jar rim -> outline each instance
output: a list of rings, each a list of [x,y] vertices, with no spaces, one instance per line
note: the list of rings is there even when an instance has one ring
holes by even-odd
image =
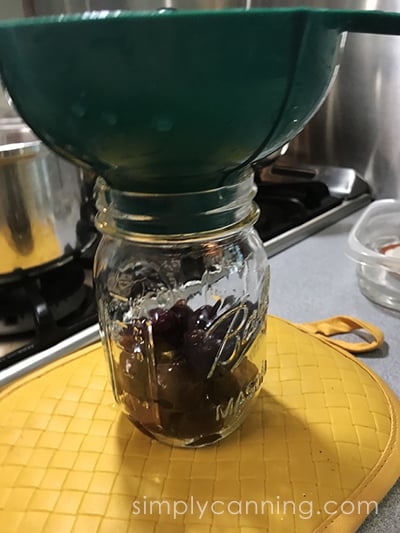
[[[96,226],[102,233],[111,234],[137,241],[142,234],[147,241],[150,237],[158,242],[163,241],[194,239],[205,239],[222,233],[227,234],[234,233],[241,228],[256,223],[259,212],[253,201],[257,191],[251,170],[247,169],[238,181],[215,188],[200,191],[176,193],[147,193],[131,191],[123,191],[110,187],[102,177],[98,178],[95,186],[96,204],[98,211],[96,218]]]
[[[144,233],[140,232],[134,232],[110,225],[100,219],[102,218],[96,215],[95,223],[96,227],[102,234],[116,238],[122,238],[128,241],[145,243],[170,245],[171,242],[177,244],[190,241],[193,242],[200,242],[207,241],[211,239],[223,239],[242,231],[245,231],[254,226],[259,217],[260,211],[256,203],[252,202],[250,211],[246,217],[230,225],[215,229],[205,231],[189,233],[163,234]]]

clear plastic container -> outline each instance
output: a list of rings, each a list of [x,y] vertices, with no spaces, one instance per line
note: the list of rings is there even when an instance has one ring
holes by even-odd
[[[383,306],[400,311],[400,200],[386,199],[373,202],[365,211],[350,233],[348,240],[348,256],[357,262],[357,269],[360,289],[366,297]]]

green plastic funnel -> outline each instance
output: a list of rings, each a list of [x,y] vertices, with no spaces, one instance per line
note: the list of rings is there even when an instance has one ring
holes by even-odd
[[[336,67],[340,36],[343,31],[391,34],[400,34],[400,15],[380,12],[337,11],[297,8],[186,12],[112,12],[8,21],[0,24],[0,49],[1,75],[19,113],[39,137],[55,151],[73,161],[91,167],[115,188],[148,192],[196,191],[228,183],[243,166],[275,150],[297,135],[314,114],[325,97]]]

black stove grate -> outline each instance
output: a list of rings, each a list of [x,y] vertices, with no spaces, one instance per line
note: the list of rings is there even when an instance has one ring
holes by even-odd
[[[266,243],[289,232],[297,231],[302,225],[323,215],[327,223],[332,218],[324,214],[337,212],[338,206],[345,216],[351,209],[350,203],[354,202],[354,209],[360,202],[367,201],[370,196],[370,190],[368,184],[352,169],[337,167],[300,166],[294,167],[285,167],[268,161],[264,166],[262,161],[254,163],[255,179],[258,189],[255,200],[260,208],[260,218],[255,226],[262,240]],[[320,225],[316,225],[316,229],[321,229]],[[336,220],[341,218],[339,213]]]
[[[256,228],[262,240],[267,241],[287,231],[300,225],[341,204],[343,199],[332,197],[327,186],[323,183],[316,181],[308,181],[310,182],[290,183],[258,183],[258,191],[255,200],[260,208],[260,217],[256,224]]]
[[[30,277],[23,271],[19,271],[19,282],[0,287],[0,336],[3,330],[2,340],[11,339],[17,336],[27,339],[27,343],[20,347],[0,357],[0,370],[18,362],[28,357],[53,346],[97,322],[97,311],[93,288],[85,280],[85,270],[77,259],[62,266],[38,276]]]

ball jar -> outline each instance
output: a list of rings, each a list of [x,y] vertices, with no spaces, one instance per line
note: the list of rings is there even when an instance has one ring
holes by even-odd
[[[114,396],[128,417],[142,432],[164,443],[184,447],[204,446],[220,440],[236,429],[244,419],[262,384],[266,368],[266,315],[268,303],[269,266],[262,242],[253,227],[259,211],[252,200],[256,191],[249,176],[244,182],[231,186],[229,192],[231,215],[227,215],[226,201],[217,214],[218,208],[208,209],[211,191],[184,194],[178,201],[169,198],[169,216],[163,209],[157,210],[154,203],[160,202],[159,195],[140,194],[140,201],[148,204],[147,221],[134,206],[136,194],[111,190],[101,178],[97,185],[98,209],[97,226],[104,233],[95,258],[95,280],[102,340],[109,366]],[[197,210],[190,209],[190,205],[198,206]],[[181,228],[179,234],[174,224]]]

